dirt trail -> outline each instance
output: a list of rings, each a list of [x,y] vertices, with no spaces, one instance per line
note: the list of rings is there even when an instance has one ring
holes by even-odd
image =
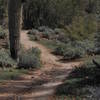
[[[51,67],[50,66],[54,67],[56,66],[59,67],[57,66],[61,67],[65,67],[70,68],[74,66],[79,64],[79,62],[77,62],[65,63],[59,62],[59,58],[57,56],[53,55],[49,49],[42,45],[36,42],[31,41],[27,35],[27,31],[22,31],[21,36],[21,42],[24,46],[24,47],[28,49],[32,47],[38,47],[41,51],[41,59],[43,63],[43,65],[47,67],[47,66]]]
[[[57,86],[63,83],[63,81],[68,75],[68,74],[74,66],[77,66],[82,63],[80,62],[73,62],[65,63],[59,62],[59,58],[51,54],[50,50],[48,49],[44,46],[36,42],[30,41],[30,40],[27,34],[27,31],[22,31],[21,34],[21,42],[26,49],[28,49],[32,47],[38,47],[41,51],[41,58],[43,65],[43,67],[40,67],[42,68],[35,71],[30,71],[28,75],[26,75],[22,76],[22,80],[8,81],[4,82],[4,84],[0,85],[0,100],[53,100],[52,96],[55,92]]]

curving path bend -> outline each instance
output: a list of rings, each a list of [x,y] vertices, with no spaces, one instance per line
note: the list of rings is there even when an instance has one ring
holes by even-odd
[[[55,94],[56,87],[62,84],[64,79],[67,77],[72,68],[76,67],[74,66],[78,66],[83,62],[73,62],[65,63],[59,62],[59,58],[51,53],[51,51],[44,46],[36,42],[30,41],[30,40],[27,34],[27,31],[22,31],[21,34],[21,44],[27,49],[34,47],[38,47],[41,51],[41,58],[43,65],[44,66],[39,69],[34,71],[30,71],[28,75],[24,75],[20,77],[22,78],[18,80],[6,81],[0,85],[0,100],[55,100],[57,99],[53,98],[54,92]]]

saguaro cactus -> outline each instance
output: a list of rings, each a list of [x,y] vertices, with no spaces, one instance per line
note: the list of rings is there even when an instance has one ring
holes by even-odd
[[[96,50],[96,54],[100,54],[100,0],[96,0],[96,12],[97,24],[97,31],[95,35],[95,42]]]
[[[9,33],[10,47],[11,57],[16,60],[17,60],[19,52],[20,44],[20,37],[21,23],[21,16],[22,4],[22,0],[9,0],[8,5],[8,12],[9,26]]]

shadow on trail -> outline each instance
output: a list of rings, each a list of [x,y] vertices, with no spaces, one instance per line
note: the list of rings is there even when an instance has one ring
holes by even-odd
[[[33,79],[31,83],[27,88],[23,88],[20,92],[24,94],[27,93],[32,93],[33,92],[34,94],[35,90],[37,92],[41,92],[42,94],[43,91],[47,91],[48,94],[48,91],[52,89],[52,90],[56,89],[57,86],[63,82],[61,81],[65,79],[66,76],[67,78],[67,76],[71,70],[65,69],[52,69],[49,71],[44,71],[44,73],[41,73],[40,77],[38,78],[40,79],[35,80]],[[19,91],[18,92],[19,94]]]

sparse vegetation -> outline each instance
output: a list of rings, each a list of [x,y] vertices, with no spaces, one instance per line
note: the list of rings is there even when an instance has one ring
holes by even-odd
[[[39,97],[41,100],[41,90],[44,95],[43,98],[47,97],[47,93],[43,91],[47,89],[48,95],[52,93],[55,97],[49,100],[99,100],[100,98],[100,0],[0,0],[0,83],[4,80],[7,80],[6,86],[3,82],[0,86],[0,100],[2,95],[7,94],[21,94],[25,94],[23,99],[34,97],[34,94],[40,94],[37,98]],[[18,99],[23,98],[23,96],[18,95]],[[26,97],[27,93],[30,93],[29,97]],[[55,90],[56,90],[56,94],[51,92]],[[14,99],[17,99],[17,95],[15,95]],[[30,37],[30,41],[27,36],[28,35]],[[26,36],[27,30],[29,30],[27,34]],[[21,28],[23,30],[21,33]],[[27,74],[29,75],[24,75]],[[14,88],[9,88],[12,87]]]
[[[36,36],[40,37],[39,38],[37,42],[38,42],[46,46],[51,49],[52,49],[52,50],[54,54],[62,56],[64,60],[68,60],[75,59],[83,57],[87,55],[91,55],[90,56],[94,55],[95,51],[94,47],[93,36],[89,37],[90,38],[88,41],[88,37],[86,38],[85,36],[85,40],[83,40],[84,38],[82,40],[82,36],[80,40],[79,38],[77,39],[72,39],[72,37],[69,37],[65,30],[63,29],[50,29],[46,27],[42,27],[41,31],[40,29],[38,30],[37,28],[38,34],[37,33],[33,34],[30,35],[30,33],[29,35],[30,31],[28,32],[30,39],[34,41],[35,39],[36,41]],[[53,30],[51,31],[46,33],[45,29],[46,30]],[[68,35],[73,36],[74,34],[74,33],[70,35],[70,34]],[[77,36],[78,38],[78,33]]]
[[[24,74],[27,74],[29,72],[26,70],[19,70],[11,68],[11,69],[6,70],[8,69],[0,71],[0,81],[1,83],[6,80],[16,80],[21,79],[20,76]]]
[[[39,43],[45,46],[53,51],[56,49],[59,43],[55,40],[44,40],[46,39],[38,41]]]

